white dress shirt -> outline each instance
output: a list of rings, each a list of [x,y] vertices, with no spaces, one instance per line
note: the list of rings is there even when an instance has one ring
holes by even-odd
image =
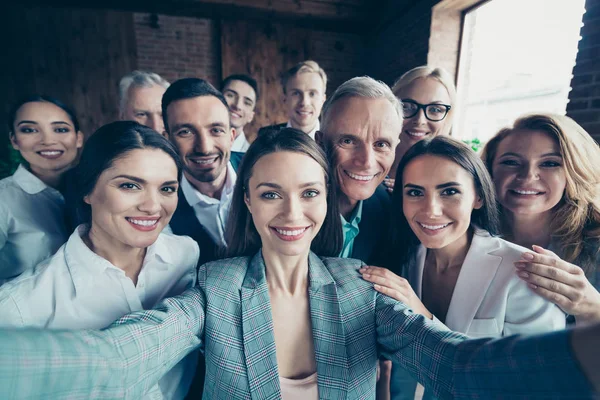
[[[199,249],[197,243],[187,236],[178,236],[161,233],[155,243],[148,247],[136,286],[125,272],[90,250],[80,236],[86,232],[86,226],[80,225],[55,255],[0,287],[0,327],[32,327],[52,329],[101,329],[127,313],[155,307],[162,299],[178,295],[195,284],[197,263],[199,258]],[[193,353],[178,364],[160,380],[159,385],[148,392],[146,398],[183,399],[193,379],[198,353]]]
[[[242,129],[241,131],[236,138],[233,143],[231,149],[231,151],[245,153],[248,149],[250,145]]]
[[[192,207],[197,218],[200,223],[207,231],[215,243],[221,246],[226,246],[224,232],[230,207],[237,175],[229,162],[227,168],[227,175],[221,195],[219,200],[203,194],[193,187],[184,174],[181,181],[181,188],[187,202]]]
[[[65,224],[65,204],[64,199],[60,192],[48,186],[21,164],[13,175],[0,181],[0,285],[26,270],[31,269],[39,263],[52,255],[65,243],[69,236]]]
[[[314,141],[315,137],[316,131],[320,129],[320,121],[318,120],[317,119],[315,127],[309,132],[307,133]],[[289,120],[286,126],[288,128],[292,128],[291,122]]]

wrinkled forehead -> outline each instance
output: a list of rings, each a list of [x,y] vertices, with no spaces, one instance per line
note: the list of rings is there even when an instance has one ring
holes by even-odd
[[[127,99],[130,106],[136,108],[141,108],[156,109],[160,110],[162,98],[166,90],[164,87],[158,85],[154,85],[151,87],[130,87]]]
[[[322,130],[325,134],[327,139],[333,140],[338,137],[346,135],[353,136],[365,142],[372,142],[386,139],[391,142],[397,141],[402,127],[402,120],[393,106],[387,99],[383,98],[376,99],[357,97],[347,97],[339,100],[332,104],[328,112],[327,117],[323,122]]]

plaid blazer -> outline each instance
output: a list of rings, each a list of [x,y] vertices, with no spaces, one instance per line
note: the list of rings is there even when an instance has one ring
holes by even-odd
[[[261,252],[254,257],[223,260],[203,265],[199,273],[199,287],[167,300],[155,309],[129,314],[104,331],[65,332],[30,330],[10,331],[0,329],[0,398],[139,399],[167,371],[189,352],[199,346],[205,348],[207,373],[204,395],[207,399],[279,399],[280,393],[272,321],[263,258]],[[590,387],[569,354],[567,335],[544,339],[542,348],[524,340],[515,348],[505,340],[488,347],[484,338],[472,344],[462,335],[449,331],[443,326],[413,313],[404,305],[374,291],[371,285],[358,277],[359,261],[347,259],[321,259],[311,253],[309,260],[309,300],[317,366],[319,397],[323,399],[375,399],[377,345],[385,356],[401,364],[440,398],[477,398],[511,393],[511,398],[539,389],[550,395],[591,393]],[[522,371],[548,372],[552,378],[525,376]]]

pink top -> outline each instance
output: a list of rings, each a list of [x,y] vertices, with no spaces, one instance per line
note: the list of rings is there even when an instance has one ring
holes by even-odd
[[[311,375],[302,379],[290,379],[279,376],[281,391],[281,400],[318,400],[317,371]]]

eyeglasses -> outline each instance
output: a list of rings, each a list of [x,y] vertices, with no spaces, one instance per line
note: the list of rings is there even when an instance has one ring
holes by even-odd
[[[403,114],[404,118],[411,118],[415,116],[421,108],[423,110],[426,118],[431,121],[439,121],[443,120],[446,116],[451,107],[450,105],[433,103],[431,104],[421,104],[412,100],[402,100]]]

